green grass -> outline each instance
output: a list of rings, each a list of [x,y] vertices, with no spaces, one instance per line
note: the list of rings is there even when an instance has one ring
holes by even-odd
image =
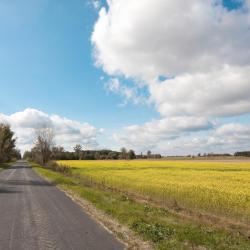
[[[0,171],[1,171],[9,167],[14,163],[12,162],[8,163],[0,163]]]
[[[243,236],[206,226],[196,224],[193,222],[186,220],[170,213],[166,210],[161,208],[156,208],[147,204],[143,204],[132,200],[125,196],[117,193],[106,191],[93,187],[85,186],[79,178],[64,176],[63,174],[49,170],[33,164],[33,168],[41,175],[47,178],[64,189],[72,191],[79,196],[87,200],[96,206],[96,207],[128,227],[145,240],[149,240],[154,245],[155,249],[192,249],[239,250],[245,250],[250,249],[250,241]]]

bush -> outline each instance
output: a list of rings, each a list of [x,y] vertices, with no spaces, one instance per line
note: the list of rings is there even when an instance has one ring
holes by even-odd
[[[70,174],[71,172],[71,167],[67,165],[61,164],[59,164],[53,161],[51,161],[45,166],[48,168],[56,172],[59,172],[65,174]]]

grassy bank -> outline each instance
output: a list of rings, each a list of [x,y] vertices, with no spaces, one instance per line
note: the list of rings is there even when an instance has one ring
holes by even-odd
[[[0,163],[0,171],[1,171],[9,167],[14,163],[12,162],[8,163]]]
[[[230,249],[245,250],[250,249],[250,241],[245,237],[239,234],[232,233],[195,223],[177,216],[164,209],[151,206],[147,204],[139,203],[121,194],[102,190],[96,187],[85,185],[83,181],[76,177],[69,177],[57,172],[52,171],[33,164],[34,169],[41,175],[47,178],[64,189],[71,191],[92,203],[96,207],[132,230],[139,236],[145,240],[151,241],[155,249],[223,249],[227,250]]]

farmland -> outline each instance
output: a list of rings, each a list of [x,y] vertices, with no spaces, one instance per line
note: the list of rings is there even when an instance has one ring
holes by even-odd
[[[174,205],[178,205],[179,207],[214,215],[221,216],[247,223],[250,221],[250,162],[226,162],[162,161],[60,161],[57,163],[71,166],[72,173],[88,179],[96,183],[100,183],[105,186],[124,192],[144,197],[159,203],[163,206],[168,207]]]

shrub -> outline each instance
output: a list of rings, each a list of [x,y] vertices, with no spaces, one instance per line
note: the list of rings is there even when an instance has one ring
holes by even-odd
[[[59,164],[53,161],[51,161],[45,166],[48,168],[56,172],[59,172],[65,174],[70,174],[71,172],[71,167],[67,165],[63,164]]]

